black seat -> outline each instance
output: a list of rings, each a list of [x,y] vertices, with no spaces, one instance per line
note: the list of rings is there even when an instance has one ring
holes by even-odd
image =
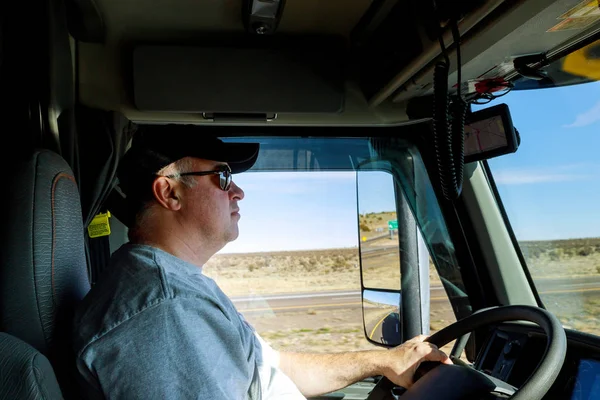
[[[0,348],[0,378],[15,379],[15,374],[10,374],[10,368],[23,367],[20,384],[27,385],[31,382],[40,386],[39,390],[52,398],[58,394],[51,388],[53,379],[31,380],[32,374],[39,373],[38,365],[44,364],[42,355],[50,361],[65,399],[76,397],[74,360],[70,343],[72,318],[75,306],[83,298],[90,288],[85,252],[84,233],[79,191],[71,170],[67,163],[57,154],[48,150],[38,150],[3,169],[10,181],[4,188],[4,195],[7,201],[4,211],[3,237],[0,264],[0,331],[4,332]],[[5,381],[0,388],[0,398],[15,398]],[[19,350],[6,352],[12,345]],[[28,364],[23,360],[36,360]],[[45,377],[49,372],[43,368]]]
[[[25,400],[44,399],[58,399],[62,398],[61,392],[53,370],[47,358],[25,342],[10,335],[0,332],[0,399],[21,399]]]

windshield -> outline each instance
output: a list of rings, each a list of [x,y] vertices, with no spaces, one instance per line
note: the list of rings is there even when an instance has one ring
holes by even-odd
[[[600,140],[600,81],[583,84],[538,90],[511,92],[501,100],[510,106],[513,121],[521,136],[521,145],[516,153],[489,160],[489,166],[502,202],[529,271],[545,307],[559,318],[565,327],[600,335],[600,207],[600,160],[598,153]]]

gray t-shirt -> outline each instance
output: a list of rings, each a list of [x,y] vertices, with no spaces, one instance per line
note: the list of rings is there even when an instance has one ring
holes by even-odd
[[[87,395],[91,398],[142,399],[261,399],[273,398],[304,399],[292,381],[278,369],[278,354],[265,343],[237,311],[228,297],[221,291],[213,280],[203,275],[201,269],[157,248],[143,245],[126,244],[114,253],[109,266],[79,306],[74,321],[74,347],[78,371]]]

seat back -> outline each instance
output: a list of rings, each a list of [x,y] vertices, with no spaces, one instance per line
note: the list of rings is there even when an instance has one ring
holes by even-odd
[[[70,398],[75,387],[73,374],[75,365],[70,342],[74,309],[90,288],[85,252],[84,231],[78,187],[68,164],[57,154],[48,150],[37,150],[6,167],[5,174],[10,180],[6,196],[7,203],[4,212],[5,225],[1,228],[4,237],[0,262],[0,330],[22,340],[48,358],[56,374],[64,396]]]

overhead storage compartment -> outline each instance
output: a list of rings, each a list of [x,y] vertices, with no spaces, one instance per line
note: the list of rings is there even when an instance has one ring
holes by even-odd
[[[343,110],[344,98],[344,49],[339,45],[332,47],[332,40],[321,40],[320,45],[312,38],[310,42],[305,41],[293,42],[279,41],[277,45],[256,47],[242,46],[188,46],[142,45],[135,47],[133,55],[133,78],[135,106],[142,111],[165,111],[195,113],[337,113]]]

